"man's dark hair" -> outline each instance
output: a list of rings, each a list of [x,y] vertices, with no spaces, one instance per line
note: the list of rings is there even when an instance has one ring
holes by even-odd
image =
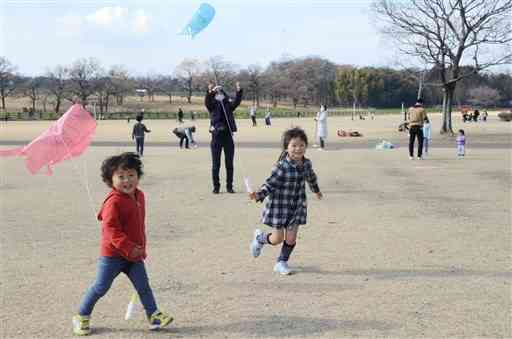
[[[135,169],[140,179],[143,174],[143,165],[138,154],[131,152],[126,152],[119,155],[109,157],[103,161],[101,168],[101,172],[102,180],[110,187],[114,186],[113,185],[112,177],[114,172],[118,169]]]
[[[136,121],[141,122],[143,119],[142,115],[137,115],[136,117]]]
[[[416,101],[417,104],[419,104],[423,105],[424,102],[422,98],[418,98]]]

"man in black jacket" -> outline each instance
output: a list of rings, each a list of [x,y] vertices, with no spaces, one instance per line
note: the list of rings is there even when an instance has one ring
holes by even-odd
[[[212,167],[213,193],[218,194],[220,190],[220,180],[219,176],[220,168],[220,161],[222,149],[224,149],[226,173],[226,189],[228,193],[235,193],[233,189],[233,180],[234,170],[233,166],[234,150],[233,134],[237,129],[233,113],[240,103],[242,99],[243,90],[240,87],[238,81],[236,84],[236,96],[234,100],[230,99],[221,86],[209,84],[205,99],[205,105],[208,110],[210,118],[210,132],[212,135],[211,143]]]

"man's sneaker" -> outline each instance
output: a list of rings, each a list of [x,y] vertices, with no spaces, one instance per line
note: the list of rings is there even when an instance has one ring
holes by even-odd
[[[422,160],[423,158],[419,156],[417,158],[418,160]]]
[[[235,192],[233,188],[228,188],[226,189],[227,193],[229,193],[234,194]]]
[[[411,155],[409,158],[410,160],[414,160],[414,159]]]
[[[73,329],[73,333],[76,335],[81,336],[89,335],[91,332],[89,324],[90,320],[90,316],[86,316],[76,315],[72,318]]]
[[[251,243],[250,248],[252,256],[256,258],[257,257],[261,254],[262,249],[264,245],[258,241],[257,237],[264,233],[261,230],[257,229],[256,229],[254,233],[254,237]]]
[[[289,267],[287,262],[283,261],[279,261],[275,264],[274,269],[274,271],[283,275],[287,275],[291,274],[291,271]]]
[[[214,188],[212,192],[214,194],[219,194],[219,188]]]
[[[157,330],[166,326],[169,324],[174,320],[172,316],[168,315],[165,314],[158,310],[157,310],[149,317],[150,329],[151,330]]]

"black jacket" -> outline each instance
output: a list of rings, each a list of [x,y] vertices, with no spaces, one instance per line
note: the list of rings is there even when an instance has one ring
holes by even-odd
[[[231,101],[228,95],[222,90],[225,98],[222,102],[215,100],[215,92],[211,93],[207,92],[205,98],[205,105],[209,112],[210,120],[210,126],[214,128],[210,131],[215,134],[223,131],[230,132],[228,131],[236,132],[237,128],[233,114],[234,110],[238,107],[242,99],[243,91],[241,88],[236,94],[234,101]],[[227,115],[227,121],[225,120]]]

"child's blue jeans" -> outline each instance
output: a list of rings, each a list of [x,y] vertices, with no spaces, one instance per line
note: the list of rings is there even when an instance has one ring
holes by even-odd
[[[127,275],[135,288],[148,317],[152,315],[157,309],[156,303],[149,282],[143,261],[136,262],[132,262],[120,257],[109,257],[103,256],[98,259],[97,274],[96,279],[94,283],[87,291],[81,303],[79,310],[79,314],[83,316],[87,316],[91,314],[96,302],[105,295],[110,288],[114,279],[122,272]]]

